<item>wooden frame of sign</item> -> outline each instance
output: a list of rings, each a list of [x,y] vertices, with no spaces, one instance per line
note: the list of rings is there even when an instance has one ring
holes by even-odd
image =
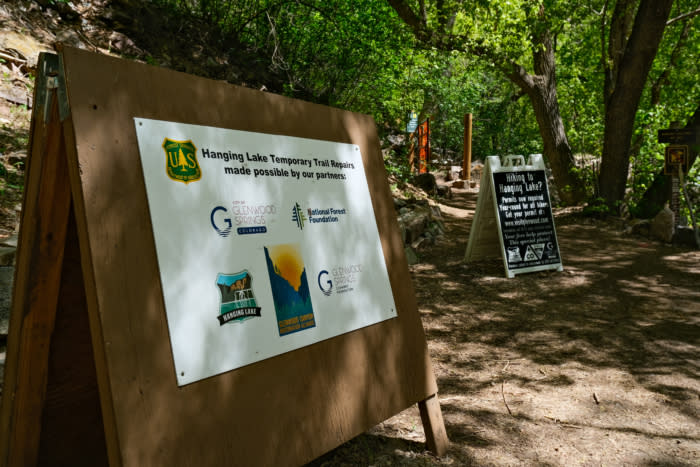
[[[502,256],[506,276],[511,279],[516,274],[554,269],[559,271],[563,270],[553,219],[544,163],[541,155],[531,155],[527,164],[523,156],[505,156],[502,165],[499,156],[487,157],[480,184],[480,189],[465,255],[465,262],[475,261]]]
[[[441,455],[449,446],[437,398],[437,388],[406,262],[373,120],[369,117],[67,47],[40,57],[21,225],[0,420],[0,465],[298,465],[309,461],[418,402],[429,448]],[[133,117],[355,144],[360,149],[397,317],[185,385],[177,385],[151,222]]]

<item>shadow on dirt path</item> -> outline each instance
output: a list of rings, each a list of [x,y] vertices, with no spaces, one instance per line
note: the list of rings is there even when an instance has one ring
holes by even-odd
[[[435,244],[419,252],[422,262],[411,267],[420,310],[440,390],[440,401],[452,446],[446,458],[435,458],[424,452],[422,427],[416,407],[408,409],[317,461],[312,465],[626,465],[700,465],[700,252],[622,234],[612,225],[571,213],[555,219],[564,272],[541,272],[505,278],[501,258],[467,265],[463,260],[477,197],[476,193],[459,192],[440,206],[448,233]]]

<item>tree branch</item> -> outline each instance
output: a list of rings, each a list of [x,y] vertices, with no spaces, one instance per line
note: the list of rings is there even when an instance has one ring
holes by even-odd
[[[699,8],[695,10],[678,16],[667,21],[666,26],[670,25],[676,22],[691,18],[700,15],[700,8]]]
[[[429,35],[427,32],[426,23],[420,18],[418,16],[404,0],[387,0],[390,5],[404,22],[410,27],[416,37],[421,40],[425,40]]]

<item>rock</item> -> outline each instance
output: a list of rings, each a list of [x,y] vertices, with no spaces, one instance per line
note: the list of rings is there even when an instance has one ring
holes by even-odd
[[[14,209],[15,213],[15,228],[14,233],[17,234],[19,233],[20,225],[21,222],[22,206],[21,204],[17,204]]]
[[[85,49],[86,47],[79,35],[75,30],[68,28],[61,31],[56,35],[56,42],[64,44],[73,47],[78,48]]]
[[[413,179],[413,184],[424,191],[430,195],[436,195],[438,189],[436,179],[434,175],[430,173],[421,173],[423,174],[416,175]]]
[[[634,219],[628,227],[625,228],[625,233],[628,234],[639,235],[647,237],[650,235],[650,226],[651,222],[645,219],[639,220]]]
[[[452,197],[451,187],[449,185],[443,184],[438,184],[436,188],[437,195],[439,196],[447,199],[451,199]]]
[[[433,237],[437,237],[443,235],[444,235],[445,231],[444,225],[440,221],[434,220],[436,221],[431,222],[428,227],[428,232],[430,232]]]
[[[674,213],[670,210],[668,206],[665,206],[656,216],[651,222],[651,235],[656,238],[666,243],[671,243],[673,239],[675,228],[674,217]]]
[[[393,198],[395,209],[398,209],[402,208],[407,205],[407,202],[404,200],[400,198]]]
[[[138,57],[144,56],[145,52],[136,45],[129,37],[124,34],[119,32],[113,31],[109,37],[109,45],[121,54]]]
[[[9,153],[4,156],[8,164],[15,167],[20,169],[24,169],[24,165],[26,160],[27,154],[26,150]]]
[[[409,265],[414,265],[420,262],[419,258],[415,252],[411,247],[407,246],[406,248],[405,246],[405,253],[407,261]]]
[[[38,57],[40,52],[53,52],[50,47],[45,46],[28,34],[20,34],[14,31],[0,31],[0,49],[17,51],[26,61],[27,67],[32,69],[37,67]]]
[[[16,248],[12,247],[4,246],[0,246],[0,267],[12,266],[14,262],[16,254]]]
[[[696,248],[699,248],[696,242],[695,233],[692,227],[678,227],[672,239],[673,245],[678,245]]]
[[[410,246],[413,251],[417,250],[426,239],[426,237],[422,237],[422,236],[412,242]]]
[[[465,184],[464,180],[454,180],[451,187],[460,189],[464,188]]]
[[[405,243],[412,243],[421,237],[426,228],[431,217],[430,210],[417,206],[414,210],[409,211],[399,217],[399,224],[405,229],[406,233],[404,240]]]
[[[0,242],[0,247],[12,247],[16,248],[18,244],[18,236],[19,235],[15,234]]]
[[[0,336],[6,336],[8,332],[12,289],[13,278],[14,274],[14,269],[10,267],[0,267]]]

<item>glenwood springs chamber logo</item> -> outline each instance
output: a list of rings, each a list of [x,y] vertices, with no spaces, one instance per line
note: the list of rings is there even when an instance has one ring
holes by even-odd
[[[353,291],[355,286],[359,280],[359,276],[363,273],[363,264],[349,264],[347,265],[341,265],[331,268],[321,270],[317,277],[317,282],[319,289],[324,295],[329,296],[333,293],[341,294]]]
[[[216,280],[216,284],[219,289],[221,298],[218,319],[221,326],[230,322],[241,322],[252,318],[261,316],[261,309],[257,304],[252,287],[252,277],[246,269],[237,273],[231,274],[218,273]]]
[[[173,180],[182,182],[186,184],[201,179],[202,172],[197,160],[196,153],[197,149],[191,140],[181,141],[173,140],[165,138],[162,146],[165,152],[166,158],[166,174]]]

